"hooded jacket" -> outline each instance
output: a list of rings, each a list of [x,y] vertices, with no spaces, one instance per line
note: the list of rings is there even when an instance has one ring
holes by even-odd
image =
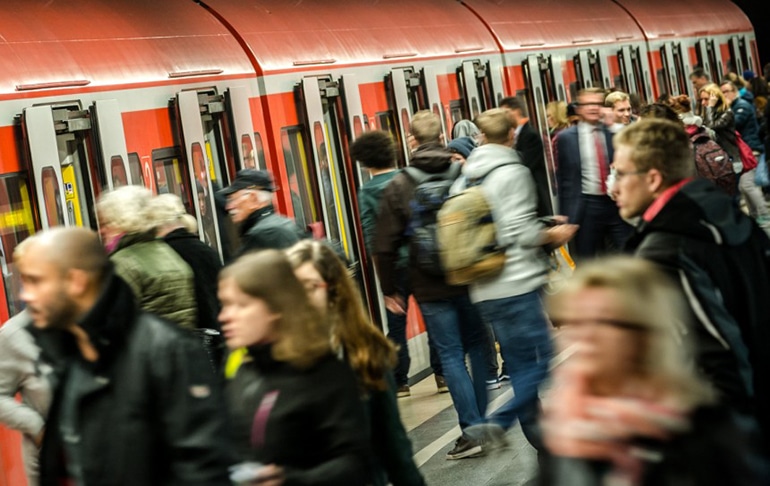
[[[240,256],[249,252],[267,249],[286,249],[306,237],[293,220],[275,213],[274,206],[270,204],[251,213],[240,227],[241,237],[241,247],[236,256]]]
[[[399,257],[400,247],[409,244],[405,232],[411,217],[410,202],[413,198],[416,186],[415,180],[403,171],[396,175],[383,191],[377,221],[374,249],[378,273],[384,295],[389,296],[397,292],[397,275],[395,270]],[[443,277],[432,276],[423,272],[415,265],[411,265],[409,278],[413,294],[418,302],[428,302],[446,299],[461,295],[468,291],[466,286],[449,286]],[[439,142],[422,144],[414,151],[410,160],[410,166],[432,174],[440,173],[446,170],[451,163],[451,154]]]
[[[765,347],[770,340],[770,315],[767,311],[767,303],[770,296],[770,241],[762,230],[732,202],[730,197],[707,180],[694,180],[687,183],[648,221],[642,221],[627,244],[627,249],[658,264],[679,283],[692,310],[696,345],[696,360],[702,371],[720,393],[724,402],[743,412],[753,410],[767,438],[770,426],[770,355]]]
[[[492,209],[498,245],[506,247],[506,263],[501,274],[476,282],[469,287],[472,302],[500,299],[524,294],[538,289],[545,283],[548,269],[546,255],[541,249],[543,224],[537,219],[538,196],[532,174],[515,150],[499,144],[484,144],[473,151],[463,167],[462,176],[454,185],[451,192],[458,193],[467,186],[469,182],[483,178],[481,185],[484,194]]]

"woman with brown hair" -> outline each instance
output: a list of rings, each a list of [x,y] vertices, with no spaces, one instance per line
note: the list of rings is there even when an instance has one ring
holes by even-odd
[[[369,458],[369,445],[361,432],[366,427],[354,374],[332,354],[326,323],[310,303],[301,283],[297,280],[285,255],[275,249],[242,256],[220,273],[218,294],[222,307],[219,317],[226,343],[231,352],[226,368],[227,388],[237,456],[243,463],[256,462],[263,465],[250,480],[262,485],[316,484],[320,485],[367,484],[369,476],[366,465]]]
[[[758,430],[754,421],[716,403],[715,392],[693,367],[691,345],[692,334],[687,327],[688,310],[680,292],[667,276],[646,260],[613,256],[579,266],[562,291],[548,299],[547,309],[554,326],[559,329],[558,341],[568,358],[555,371],[553,387],[544,403],[543,432],[548,455],[542,477],[544,485],[607,484],[671,486],[686,484],[711,485],[735,484],[750,485],[767,484],[766,468],[759,455]]]
[[[345,265],[332,248],[319,241],[304,240],[286,250],[297,277],[304,286],[312,304],[325,315],[331,334],[327,339],[335,350],[350,366],[358,378],[359,388],[369,419],[368,424],[369,436],[374,454],[373,477],[374,485],[419,486],[426,484],[413,461],[411,444],[401,421],[396,401],[395,386],[392,370],[396,360],[394,345],[372,323],[367,315],[358,290]]]

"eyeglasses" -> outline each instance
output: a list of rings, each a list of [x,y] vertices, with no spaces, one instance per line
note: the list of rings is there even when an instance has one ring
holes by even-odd
[[[625,330],[640,331],[645,331],[648,327],[642,324],[635,322],[616,319],[556,319],[552,318],[551,321],[554,327],[560,329],[569,329],[576,325],[596,324],[614,327]]]

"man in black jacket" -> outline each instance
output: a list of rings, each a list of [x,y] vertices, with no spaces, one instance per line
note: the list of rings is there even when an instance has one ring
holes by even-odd
[[[539,217],[553,215],[553,210],[550,186],[546,168],[544,148],[542,139],[536,130],[530,123],[526,106],[518,97],[508,97],[500,100],[500,107],[507,110],[509,118],[513,123],[516,129],[514,147],[520,154],[523,164],[528,167],[534,179],[538,198],[537,213]]]
[[[728,195],[706,180],[692,178],[694,169],[689,139],[681,125],[663,119],[647,119],[631,125],[615,136],[616,151],[613,165],[617,176],[612,190],[621,216],[627,219],[641,217],[640,222],[626,247],[629,251],[657,263],[680,284],[692,312],[696,345],[695,360],[705,377],[711,381],[723,402],[742,412],[754,413],[767,439],[770,428],[770,355],[765,347],[770,340],[770,315],[767,311],[770,288],[770,242],[764,232],[734,204]]]
[[[226,207],[231,219],[236,225],[240,225],[241,247],[236,256],[252,251],[267,249],[282,249],[290,247],[304,237],[302,232],[293,221],[276,213],[272,201],[275,188],[270,173],[263,170],[245,169],[238,172],[235,179],[231,185],[219,192],[227,198]]]
[[[40,460],[41,485],[80,484],[150,485],[156,484],[228,485],[227,468],[231,461],[220,386],[198,340],[167,321],[140,311],[127,284],[115,275],[96,233],[82,228],[58,228],[30,237],[17,247],[16,258],[23,286],[21,296],[36,329],[43,359],[53,364],[58,383],[46,426]]]

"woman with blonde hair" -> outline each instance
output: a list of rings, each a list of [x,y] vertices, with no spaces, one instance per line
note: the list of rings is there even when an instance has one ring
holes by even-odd
[[[555,138],[561,130],[569,127],[570,123],[567,116],[567,106],[566,102],[558,100],[560,101],[551,101],[546,106],[547,121],[549,128],[549,132],[551,140]]]
[[[220,274],[218,295],[223,306],[219,316],[227,347],[231,350],[226,369],[227,391],[237,457],[242,463],[238,475],[247,471],[249,463],[259,463],[252,476],[237,480],[288,486],[305,484],[334,485],[342,484],[359,485],[367,484],[369,473],[366,466],[370,456],[367,440],[361,432],[365,427],[365,418],[360,404],[355,376],[346,364],[338,360],[332,352],[326,323],[310,302],[304,288],[295,276],[285,254],[277,250],[267,250],[243,256],[225,268]]]
[[[395,382],[392,371],[396,361],[395,347],[368,318],[358,290],[345,265],[332,248],[320,241],[303,240],[286,250],[297,277],[303,284],[312,303],[323,313],[330,328],[329,339],[333,348],[350,366],[358,378],[359,388],[369,417],[368,430],[374,454],[373,477],[375,485],[420,486],[426,484],[413,462],[411,444],[401,422],[396,401]]]
[[[765,467],[758,454],[757,429],[753,421],[717,404],[714,392],[694,368],[686,305],[675,285],[650,262],[628,257],[612,257],[598,260],[579,266],[562,291],[548,299],[547,309],[554,326],[559,330],[558,341],[568,358],[556,369],[553,388],[544,402],[544,439],[549,455],[543,472],[545,485],[600,484],[650,485],[662,486],[685,484],[766,484]]]

